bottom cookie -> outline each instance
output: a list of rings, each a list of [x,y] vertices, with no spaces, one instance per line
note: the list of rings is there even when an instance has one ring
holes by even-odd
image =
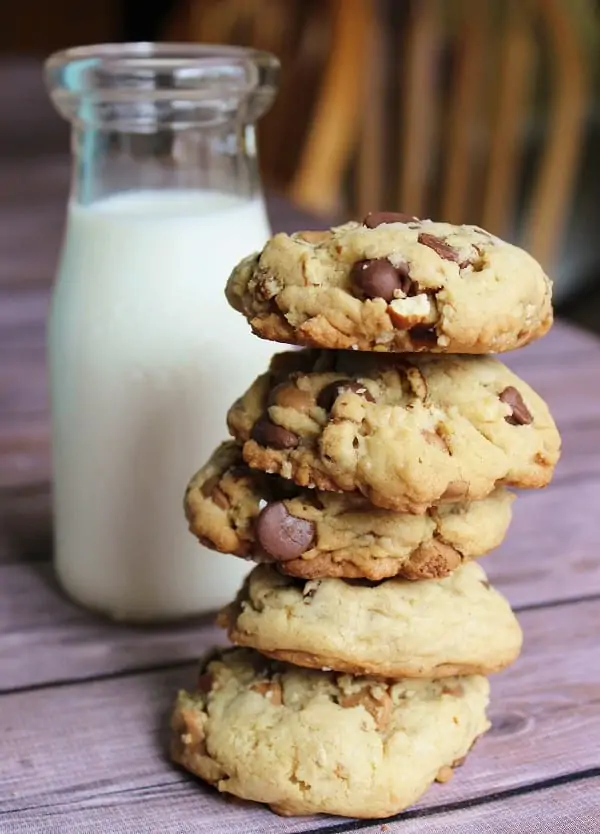
[[[485,714],[489,695],[489,682],[482,676],[454,677],[436,681],[406,680],[386,683],[376,679],[303,669],[270,660],[251,650],[234,648],[217,653],[204,665],[195,692],[180,692],[172,715],[171,759],[224,792],[245,799],[268,804],[275,812],[289,816],[322,813],[364,818],[391,817],[415,803],[434,780],[447,781],[452,766],[460,763],[478,737],[490,727]]]

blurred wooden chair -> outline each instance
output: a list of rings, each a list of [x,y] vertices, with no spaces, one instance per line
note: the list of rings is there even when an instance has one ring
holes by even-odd
[[[267,185],[287,194],[299,205],[319,214],[330,215],[340,208],[341,184],[358,138],[365,70],[370,46],[368,31],[373,17],[370,3],[363,0],[206,0],[186,0],[178,5],[165,34],[168,40],[237,44],[270,51],[282,60],[281,89],[273,107],[259,126],[263,177]]]
[[[374,206],[402,209],[420,216],[436,216],[456,223],[475,222],[499,235],[517,239],[547,266],[553,261],[570,206],[577,171],[587,103],[587,60],[566,0],[456,0],[451,5],[439,0],[413,0],[400,32],[400,48],[385,56],[383,67],[371,62],[371,94],[367,94],[358,161],[354,203],[361,214]],[[393,113],[382,106],[384,82],[396,81],[399,106]],[[382,21],[374,21],[375,54],[385,54]],[[532,169],[531,139],[535,144],[535,161]],[[389,147],[398,161],[389,158]]]
[[[271,115],[266,118],[261,140],[266,182],[288,193],[300,206],[323,215],[337,211],[358,216],[376,208],[396,209],[455,222],[475,222],[502,236],[516,237],[547,265],[552,262],[568,212],[576,174],[587,100],[587,64],[566,0],[412,0],[326,0],[187,0],[187,7],[168,33],[171,38],[244,44],[270,50],[283,59],[282,90]],[[529,144],[535,133],[535,165],[530,162]]]

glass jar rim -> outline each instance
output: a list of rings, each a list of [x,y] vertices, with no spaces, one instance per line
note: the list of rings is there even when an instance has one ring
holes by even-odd
[[[68,120],[83,123],[134,123],[144,130],[154,121],[158,108],[163,108],[159,116],[174,125],[229,117],[237,111],[250,120],[254,120],[268,108],[276,93],[280,63],[275,56],[267,52],[251,48],[216,44],[145,42],[109,43],[75,47],[52,54],[45,62],[45,80],[56,108]]]
[[[165,69],[171,64],[173,69],[194,68],[228,62],[250,61],[266,67],[279,69],[279,60],[271,53],[253,48],[219,44],[203,44],[179,42],[163,42],[141,41],[140,42],[104,43],[72,47],[52,53],[45,61],[46,72],[52,71],[77,61],[102,61],[109,65],[132,66],[144,66],[146,61],[158,62]]]

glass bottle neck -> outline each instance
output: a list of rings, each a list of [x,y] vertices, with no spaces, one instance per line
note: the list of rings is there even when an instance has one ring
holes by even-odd
[[[192,127],[176,130],[169,127],[154,132],[144,133],[94,127],[74,127],[72,142],[74,166],[71,198],[80,205],[88,205],[100,199],[126,192],[140,191],[147,192],[189,189],[222,193],[246,199],[259,198],[262,194],[256,152],[255,125],[229,122],[214,126]]]

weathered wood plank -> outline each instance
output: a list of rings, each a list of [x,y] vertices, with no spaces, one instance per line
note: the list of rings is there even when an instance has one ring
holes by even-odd
[[[507,595],[512,605],[520,607],[600,593],[600,519],[596,517],[600,504],[600,475],[588,481],[581,481],[575,489],[570,482],[562,484],[558,482],[546,490],[533,492],[521,492],[513,506],[513,521],[504,543],[488,557],[484,557],[481,562],[491,581]]]
[[[99,807],[91,806],[80,807],[67,801],[55,808],[29,811],[25,820],[20,813],[6,815],[6,834],[88,834],[159,832],[163,834],[194,834],[242,831],[246,834],[314,834],[342,834],[359,831],[371,834],[513,834],[547,834],[551,832],[574,834],[597,834],[600,814],[600,777],[578,779],[551,787],[527,790],[496,800],[452,805],[426,808],[408,811],[398,820],[375,822],[337,819],[331,817],[284,820],[257,806],[250,806],[241,826],[235,827],[239,822],[239,808],[221,798],[218,819],[199,813],[197,792],[186,783],[129,792],[118,792]]]
[[[18,687],[54,682],[85,679],[90,677],[193,660],[197,655],[212,645],[227,642],[223,631],[212,625],[213,615],[185,624],[168,627],[133,627],[109,622],[89,614],[62,596],[55,583],[50,566],[37,564],[4,565],[0,569],[0,584],[3,602],[0,611],[0,691]]]
[[[446,811],[426,813],[414,812],[414,819],[409,811],[400,822],[388,824],[387,834],[451,834],[456,831],[465,834],[545,834],[551,832],[570,834],[597,834],[600,815],[600,777],[582,779],[555,786],[520,793],[516,796],[503,797],[496,801],[451,808]],[[387,831],[380,824],[361,830],[383,834]],[[338,834],[335,828],[328,834]]]
[[[168,764],[165,757],[165,717],[175,690],[193,681],[194,666],[180,669],[145,673],[118,679],[4,695],[0,699],[0,722],[4,751],[0,764],[2,810],[24,823],[71,809],[111,808],[160,797],[163,810],[195,793],[196,801],[189,806],[188,824],[200,825],[200,819],[209,819],[215,832],[215,819],[230,813],[229,824],[242,826],[239,830],[265,830],[262,812],[226,805],[212,792],[199,787]],[[493,679],[492,730],[449,784],[433,788],[418,807],[429,808],[496,794],[598,767],[600,738],[600,666],[597,662],[597,625],[600,602],[590,601],[523,613],[522,620],[527,636],[523,656],[515,666]],[[300,831],[331,824],[325,819],[298,826],[298,821],[277,821],[280,831]]]
[[[62,596],[56,587],[49,566],[37,563],[0,564],[0,586],[3,600],[0,609],[0,655],[2,672],[0,690],[50,681],[72,680],[193,658],[198,650],[199,632],[203,642],[224,640],[218,630],[205,637],[196,624],[187,624],[164,629],[142,629],[107,623],[81,610]],[[524,607],[600,594],[600,522],[597,517],[600,504],[600,475],[590,481],[580,483],[575,493],[571,484],[558,484],[544,491],[525,493],[515,502],[514,519],[506,541],[499,550],[481,561],[490,578],[507,595],[514,606]],[[34,559],[49,545],[49,521],[33,535],[26,518],[20,529],[13,527],[13,535],[18,537],[13,547]],[[23,657],[36,657],[36,662],[23,663]],[[215,560],[233,558],[215,554]]]

